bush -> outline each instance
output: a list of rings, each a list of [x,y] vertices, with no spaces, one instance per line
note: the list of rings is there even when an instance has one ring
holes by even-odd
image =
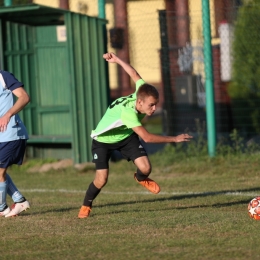
[[[238,113],[241,113],[241,108],[245,109],[246,114],[242,117],[240,116],[241,120],[240,125],[245,124],[245,118],[249,118],[249,125],[244,130],[248,132],[253,131],[256,133],[260,133],[260,111],[259,107],[260,91],[260,44],[259,46],[260,38],[259,30],[260,32],[260,0],[253,0],[245,2],[245,5],[240,8],[237,20],[235,26],[233,48],[233,69],[232,82],[229,87],[229,94],[232,99],[235,106],[240,108]]]

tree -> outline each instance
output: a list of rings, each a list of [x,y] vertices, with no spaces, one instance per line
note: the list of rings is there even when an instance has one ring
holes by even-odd
[[[259,106],[260,96],[260,33],[260,0],[245,1],[245,5],[240,8],[235,25],[233,48],[233,69],[232,82],[229,87],[229,94],[233,101],[238,105],[243,106],[245,113],[245,117],[242,121],[245,123],[245,119],[247,117],[249,125],[245,130],[248,131],[250,130],[260,134],[260,110]]]

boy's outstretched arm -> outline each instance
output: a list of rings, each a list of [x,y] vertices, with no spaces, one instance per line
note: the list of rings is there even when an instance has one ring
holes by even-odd
[[[169,143],[176,142],[174,143],[182,142],[186,142],[190,141],[193,137],[188,134],[181,134],[177,136],[165,136],[153,134],[149,133],[143,126],[133,127],[132,129],[139,137],[143,139],[144,142],[149,143]]]
[[[128,74],[134,82],[135,82],[140,79],[141,79],[141,77],[135,69],[129,64],[125,62],[119,58],[113,53],[111,52],[112,53],[107,53],[103,54],[103,58],[108,62],[112,63],[116,63],[120,65]]]

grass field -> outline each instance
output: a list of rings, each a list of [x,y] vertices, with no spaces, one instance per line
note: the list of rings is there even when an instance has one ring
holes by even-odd
[[[87,186],[93,178],[94,174],[93,170],[87,170],[80,172],[72,168],[41,173],[27,173],[27,162],[21,167],[13,167],[9,172],[15,182],[31,204],[31,209],[23,213],[18,217],[1,219],[1,259],[103,259],[107,260],[148,259],[154,260],[165,259],[259,259],[260,251],[258,230],[260,226],[260,221],[250,219],[247,212],[247,204],[253,197],[260,195],[259,154],[245,154],[221,156],[211,159],[207,156],[199,156],[193,155],[178,157],[175,153],[170,154],[169,149],[162,153],[151,156],[153,167],[152,177],[161,185],[161,193],[157,195],[150,194],[133,179],[134,165],[125,161],[111,163],[111,172],[107,186],[101,192],[95,201],[91,215],[88,219],[78,219],[77,214],[83,200]]]

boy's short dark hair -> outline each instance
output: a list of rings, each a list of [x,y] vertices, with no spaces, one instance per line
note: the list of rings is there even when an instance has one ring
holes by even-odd
[[[140,87],[137,92],[137,98],[142,99],[142,100],[146,98],[145,97],[151,96],[155,98],[155,99],[159,99],[159,93],[157,89],[153,86],[149,84],[146,83],[141,86]]]

